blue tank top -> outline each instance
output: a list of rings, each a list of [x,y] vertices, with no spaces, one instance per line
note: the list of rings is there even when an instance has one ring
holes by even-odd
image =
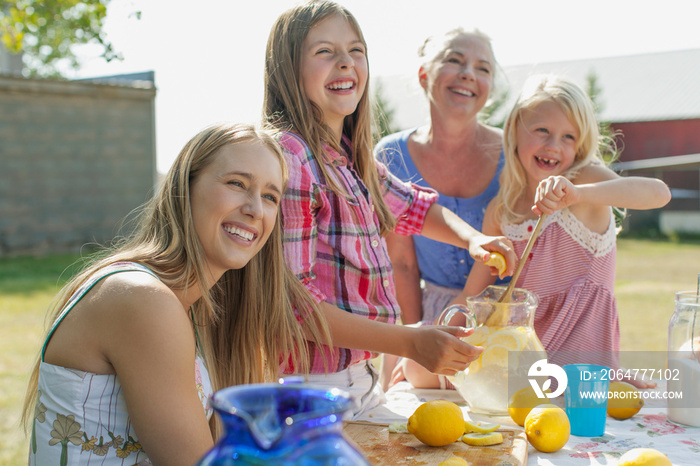
[[[413,236],[421,278],[430,283],[445,287],[462,289],[474,261],[467,250],[419,236]],[[387,136],[378,143],[375,149],[375,156],[385,164],[393,174],[402,180],[411,182],[421,186],[429,187],[418,171],[408,151],[408,138],[417,128],[413,128]],[[486,207],[492,198],[497,194],[499,187],[499,177],[504,164],[504,155],[501,151],[496,172],[491,182],[483,192],[472,198],[453,197],[440,194],[437,203],[452,211],[476,229],[481,231]]]

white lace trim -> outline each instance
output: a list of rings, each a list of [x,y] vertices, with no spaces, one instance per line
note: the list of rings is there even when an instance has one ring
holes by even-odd
[[[566,208],[558,211],[546,218],[542,229],[542,233],[551,224],[555,222],[575,240],[580,245],[585,249],[597,257],[603,256],[610,252],[615,246],[617,233],[614,216],[611,210],[609,227],[604,234],[599,234],[590,230]],[[503,234],[513,241],[528,240],[537,220],[527,220],[519,224],[506,223],[502,227]]]

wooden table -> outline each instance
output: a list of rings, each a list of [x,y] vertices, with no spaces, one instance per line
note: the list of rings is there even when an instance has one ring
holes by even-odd
[[[527,453],[528,447],[526,438],[523,430],[505,429],[498,430],[502,433],[504,440],[502,444],[491,446],[470,446],[460,441],[441,447],[430,447],[417,440],[412,434],[404,433],[389,433],[386,425],[355,423],[346,423],[344,431],[347,437],[353,440],[365,455],[372,465],[381,466],[436,465],[452,456],[462,457],[474,465],[505,465],[522,466],[527,463]]]
[[[621,421],[608,417],[604,435],[592,438],[572,436],[562,449],[553,453],[541,453],[526,442],[523,430],[508,417],[482,417],[471,415],[466,404],[454,390],[416,390],[404,381],[388,391],[386,404],[367,413],[358,419],[375,425],[351,423],[346,424],[346,436],[354,441],[374,465],[436,465],[453,454],[462,456],[476,466],[519,464],[565,466],[602,465],[615,465],[624,452],[637,447],[655,448],[667,455],[674,465],[685,466],[700,465],[700,428],[674,425],[666,419],[665,383],[657,380],[657,388],[644,391],[645,406],[632,418]],[[460,442],[439,449],[423,445],[410,434],[389,434],[386,426],[392,421],[405,421],[420,404],[431,399],[447,399],[461,405],[465,416],[474,420],[500,423],[505,440],[503,446],[483,447],[472,447]]]

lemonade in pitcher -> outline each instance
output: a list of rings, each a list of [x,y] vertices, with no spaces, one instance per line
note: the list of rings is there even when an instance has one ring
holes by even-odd
[[[501,286],[490,286],[479,295],[467,299],[467,312],[476,324],[474,332],[463,340],[472,345],[485,348],[479,358],[471,363],[466,370],[459,372],[448,378],[469,405],[471,412],[490,415],[508,415],[509,387],[512,392],[530,385],[527,381],[529,368],[534,362],[547,357],[545,350],[533,328],[534,316],[538,303],[537,296],[525,290],[515,288],[509,303],[498,303],[498,299],[506,288]],[[448,312],[443,316],[442,323],[448,323],[455,312]]]

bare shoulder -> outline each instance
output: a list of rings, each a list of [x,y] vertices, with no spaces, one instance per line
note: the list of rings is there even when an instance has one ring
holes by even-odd
[[[497,152],[499,155],[503,145],[503,132],[500,128],[494,127],[484,124],[479,124],[479,139],[483,145],[492,149],[492,151]]]
[[[126,271],[107,276],[102,280],[102,284],[100,288],[100,294],[103,299],[107,299],[111,301],[118,301],[124,304],[137,303],[143,300],[151,301],[154,300],[161,300],[166,301],[173,300],[178,301],[172,290],[157,278],[148,273],[137,271]]]
[[[136,271],[126,271],[110,275],[101,280],[80,303],[86,312],[82,312],[88,323],[102,337],[105,346],[103,350],[107,353],[110,340],[126,337],[132,339],[138,335],[151,337],[155,334],[160,335],[171,333],[170,338],[189,328],[189,317],[174,292],[159,280],[147,273]]]
[[[174,292],[159,280],[145,273],[133,272],[124,272],[107,277],[99,294],[99,317],[102,328],[110,330],[100,332],[103,338],[102,347],[103,354],[118,373],[134,366],[134,358],[141,358],[144,365],[148,361],[157,360],[159,364],[164,364],[174,358],[181,360],[194,354],[194,336],[192,324],[188,313]]]
[[[480,124],[482,129],[487,138],[489,138],[491,142],[502,142],[503,132],[501,128],[491,126],[484,124]]]
[[[54,332],[46,351],[46,361],[50,363],[101,374],[114,373],[113,360],[116,354],[126,349],[144,351],[152,343],[157,345],[180,344],[186,346],[191,339],[192,329],[188,315],[174,292],[156,278],[147,273],[135,271],[126,271],[106,276],[98,282],[80,299]]]
[[[576,217],[590,230],[603,235],[608,229],[610,224],[611,208],[609,205],[593,203],[587,203],[581,202],[569,207],[570,212]],[[602,164],[589,164],[580,171],[573,183],[579,185],[596,183],[621,178],[614,171]]]

